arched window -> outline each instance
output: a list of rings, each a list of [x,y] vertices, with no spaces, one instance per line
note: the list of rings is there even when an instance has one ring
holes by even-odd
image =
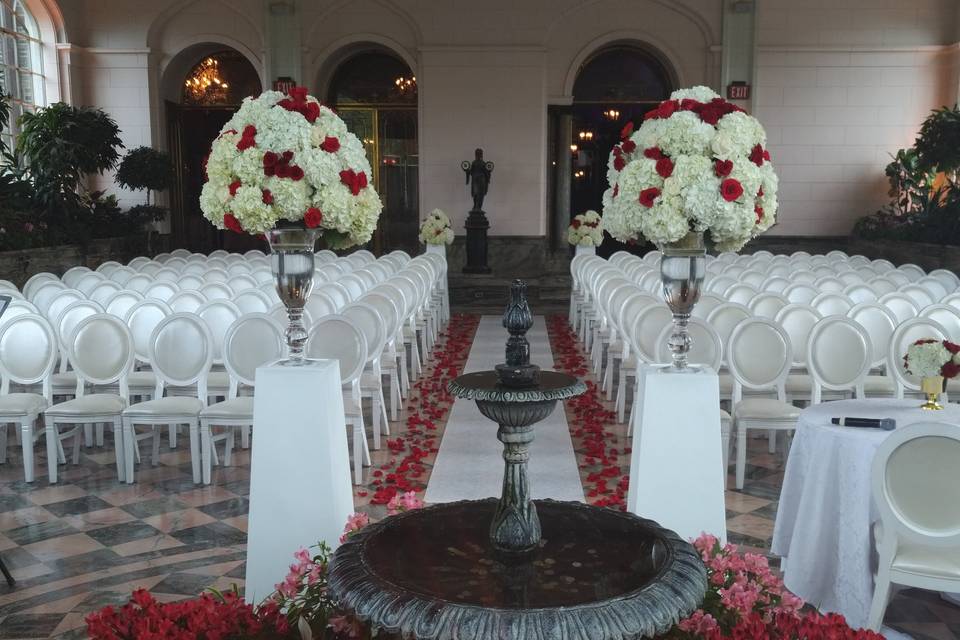
[[[44,87],[42,43],[37,22],[22,0],[0,0],[0,84],[3,92],[10,96],[11,108],[9,127],[1,134],[11,146],[17,132],[17,120],[24,111],[33,111],[46,104]]]

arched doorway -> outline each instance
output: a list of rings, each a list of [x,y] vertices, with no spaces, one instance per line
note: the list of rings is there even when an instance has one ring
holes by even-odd
[[[177,171],[175,184],[171,194],[171,232],[173,245],[203,252],[220,247],[236,250],[259,246],[259,241],[244,236],[219,232],[203,218],[199,205],[199,196],[204,180],[203,164],[211,144],[223,126],[235,112],[243,98],[261,93],[260,77],[248,59],[235,50],[214,44],[195,45],[178,55],[166,70],[164,93],[167,117],[168,148]]]
[[[373,242],[375,252],[402,249],[412,253],[419,253],[418,236],[419,219],[417,111],[417,87],[415,75],[404,61],[385,48],[360,50],[340,62],[331,76],[326,102],[334,107],[352,132],[363,141],[373,172],[373,183],[385,204]]]
[[[572,217],[589,209],[602,211],[602,195],[607,187],[607,162],[611,149],[620,139],[620,132],[629,121],[639,127],[644,113],[657,103],[669,97],[674,85],[670,71],[657,55],[636,44],[615,44],[597,51],[581,65],[574,84],[572,106],[551,108],[549,136],[552,184],[550,192],[555,218],[553,247],[565,247],[563,233]],[[621,246],[607,237],[600,253],[604,255],[614,251]]]

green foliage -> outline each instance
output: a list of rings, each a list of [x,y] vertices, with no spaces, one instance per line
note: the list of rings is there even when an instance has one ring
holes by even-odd
[[[867,239],[892,239],[954,245],[960,244],[960,187],[957,180],[957,172],[960,167],[960,110],[955,106],[934,111],[923,123],[914,147],[900,150],[885,170],[890,186],[891,203],[876,213],[858,220],[853,230],[854,235]]]
[[[17,145],[17,153],[26,165],[26,172],[33,184],[37,203],[58,224],[67,224],[84,213],[84,196],[80,185],[87,174],[100,174],[115,167],[122,147],[118,127],[111,117],[101,110],[86,107],[78,108],[62,103],[57,103],[33,113],[25,113],[20,120],[21,131]]]
[[[128,152],[119,165],[115,177],[116,181],[120,186],[133,190],[162,191],[168,189],[173,184],[174,173],[172,164],[168,154],[149,147],[142,146]]]

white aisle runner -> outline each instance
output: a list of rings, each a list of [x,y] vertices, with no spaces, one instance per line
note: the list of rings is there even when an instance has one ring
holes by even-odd
[[[427,503],[439,503],[500,496],[503,476],[502,444],[496,437],[497,425],[481,414],[472,400],[457,399],[453,405],[425,496]],[[530,448],[529,474],[532,497],[536,499],[547,498],[571,501],[584,501],[582,485],[563,407],[559,402],[553,413],[535,426],[535,439]],[[464,369],[465,373],[491,369],[505,359],[504,349],[508,335],[499,316],[482,316]],[[531,362],[549,370],[554,366],[543,316],[535,316],[533,326],[527,334],[531,349]]]

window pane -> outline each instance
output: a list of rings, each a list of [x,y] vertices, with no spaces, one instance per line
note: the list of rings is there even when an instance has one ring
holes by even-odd
[[[14,37],[8,34],[3,35],[4,64],[11,66],[16,66],[16,58],[15,51],[16,47]]]
[[[33,69],[32,52],[29,40],[18,38],[15,41],[17,60],[17,66],[21,68],[31,70]]]
[[[5,70],[6,82],[5,88],[7,93],[19,101],[21,95],[18,84],[16,71],[13,67],[5,66],[4,69]]]
[[[34,104],[36,103],[34,91],[34,85],[32,75],[28,71],[18,70],[19,82],[21,93],[21,98],[25,103]]]
[[[8,1],[4,0],[0,5],[0,25],[6,29],[13,29],[14,25],[13,15]]]

